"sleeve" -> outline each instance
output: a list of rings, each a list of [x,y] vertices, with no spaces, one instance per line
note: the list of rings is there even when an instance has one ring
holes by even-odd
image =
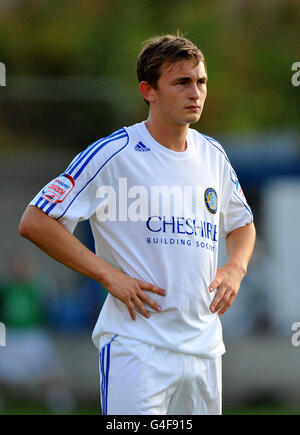
[[[225,237],[229,233],[235,229],[253,222],[253,215],[250,207],[248,204],[237,176],[236,173],[229,162],[226,162],[224,171],[223,188],[223,192],[220,211],[220,233],[221,237]]]
[[[92,144],[82,152],[75,157],[68,167],[65,172],[61,174],[49,182],[34,198],[29,204],[39,208],[48,215],[58,220],[69,232],[73,232],[78,222],[89,219],[97,210],[101,205],[101,201],[105,204],[105,199],[100,200],[97,196],[97,190],[99,186],[109,184],[111,180],[108,175],[107,167],[112,158],[126,146],[128,135],[125,129],[121,129],[111,135]]]

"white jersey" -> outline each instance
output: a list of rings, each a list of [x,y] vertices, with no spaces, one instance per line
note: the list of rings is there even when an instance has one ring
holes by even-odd
[[[93,332],[93,341],[98,347],[100,336],[105,333],[116,334],[142,341],[169,350],[211,358],[221,355],[225,350],[220,319],[217,313],[211,313],[209,307],[214,296],[208,289],[215,276],[217,267],[218,241],[232,230],[252,222],[252,214],[243,194],[236,175],[221,145],[213,139],[205,136],[193,129],[188,130],[186,151],[177,153],[158,143],[150,134],[144,122],[123,128],[105,138],[94,143],[75,158],[64,173],[49,183],[30,203],[59,221],[68,231],[73,232],[78,221],[89,219],[95,241],[96,254],[116,268],[135,278],[154,284],[166,290],[166,297],[149,292],[149,296],[161,305],[162,313],[147,307],[151,318],[147,319],[138,313],[136,321],[131,320],[127,306],[109,293]]]

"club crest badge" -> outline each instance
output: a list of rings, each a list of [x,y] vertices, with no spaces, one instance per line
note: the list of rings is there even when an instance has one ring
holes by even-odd
[[[215,189],[211,188],[207,188],[205,191],[204,196],[205,203],[207,208],[210,213],[215,214],[216,214],[217,211],[218,199],[217,193]]]

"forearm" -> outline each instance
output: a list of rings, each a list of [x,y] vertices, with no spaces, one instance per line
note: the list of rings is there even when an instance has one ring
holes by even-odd
[[[247,272],[247,268],[254,248],[256,233],[255,228],[253,224],[249,224],[236,229],[227,235],[226,240],[226,244],[228,259],[226,265],[218,269],[215,277],[208,289],[212,292],[216,289],[218,289],[212,302],[210,308],[213,313],[218,312],[219,316],[223,314],[233,302],[240,287],[241,282]]]
[[[85,246],[74,236],[65,229],[61,223],[54,219],[48,216],[38,208],[30,205],[25,211],[19,226],[19,233],[24,237],[28,239],[50,256],[64,265],[101,283],[112,267],[107,263],[96,255]]]
[[[227,235],[226,240],[226,246],[228,257],[227,265],[234,266],[241,272],[242,276],[246,274],[249,261],[253,252],[256,236],[256,232],[254,224],[248,224],[244,226],[236,229]]]
[[[136,320],[136,310],[147,318],[149,317],[149,313],[144,305],[147,304],[157,311],[161,311],[160,307],[150,296],[145,293],[145,290],[164,296],[166,291],[156,286],[156,285],[135,279],[122,272],[118,271],[87,248],[74,236],[70,233],[56,220],[50,217],[38,208],[34,206],[29,206],[25,211],[19,226],[19,233],[24,237],[30,240],[47,254],[64,265],[102,284],[106,289],[110,293],[126,305],[132,319]]]

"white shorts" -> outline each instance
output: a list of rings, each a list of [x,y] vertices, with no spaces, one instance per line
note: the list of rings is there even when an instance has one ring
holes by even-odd
[[[99,362],[102,415],[221,415],[221,356],[214,359],[201,358],[197,356],[174,352],[138,341],[115,335],[105,334],[100,337],[100,358]]]

